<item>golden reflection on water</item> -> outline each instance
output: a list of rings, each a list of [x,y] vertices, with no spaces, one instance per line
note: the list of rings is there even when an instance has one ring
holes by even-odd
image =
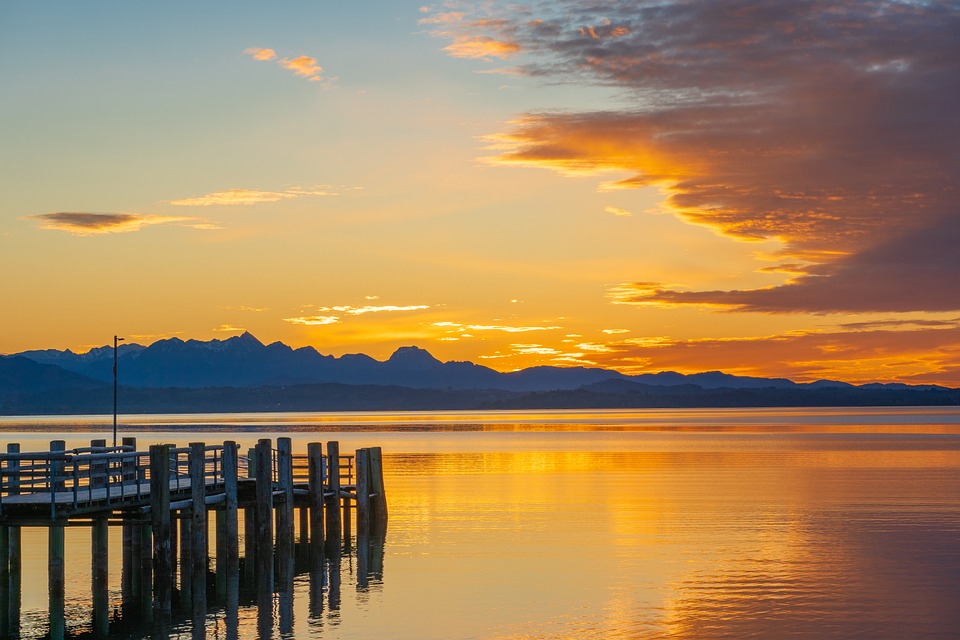
[[[502,552],[482,556],[509,578],[508,596],[496,597],[499,584],[465,558],[457,573],[466,583],[454,587],[457,602],[468,601],[496,613],[497,623],[476,637],[519,638],[944,637],[960,619],[949,597],[960,587],[956,545],[960,528],[960,451],[955,437],[918,442],[907,439],[851,444],[838,439],[752,450],[596,453],[540,452],[459,453],[400,456],[390,459],[392,512],[404,515],[390,533],[392,553],[428,547],[432,554],[490,544]],[[935,565],[945,560],[951,568],[936,580]],[[422,483],[429,484],[429,504],[422,503]],[[911,547],[910,538],[926,540],[924,548]],[[416,585],[430,595],[432,585]],[[536,610],[535,622],[523,615]],[[470,610],[457,613],[470,621]]]
[[[308,430],[309,420],[293,431],[295,451],[316,440],[340,439],[344,450],[374,444],[383,446],[390,513],[382,578],[361,584],[354,555],[343,558],[341,603],[317,616],[309,612],[309,581],[302,575],[295,580],[292,638],[477,638],[481,639],[642,638],[949,638],[960,628],[960,445],[955,410],[912,409],[903,414],[887,410],[763,410],[744,412],[647,412],[632,429],[626,425],[638,412],[513,413],[477,430],[474,415],[363,416],[360,422],[396,420],[385,432]],[[67,542],[69,611],[82,620],[89,617],[89,529],[70,529]],[[24,546],[24,609],[41,631],[45,604],[45,536],[39,529]],[[279,433],[209,431],[184,419],[183,429],[136,434],[146,441],[253,441]],[[240,638],[256,638],[264,623],[255,606],[245,605],[237,616]],[[111,554],[111,604],[118,595],[119,554]],[[209,635],[222,635],[222,609],[208,620]],[[111,529],[111,549],[119,549],[119,530]],[[249,424],[257,420],[233,416],[222,421]],[[451,429],[417,430],[431,421]]]

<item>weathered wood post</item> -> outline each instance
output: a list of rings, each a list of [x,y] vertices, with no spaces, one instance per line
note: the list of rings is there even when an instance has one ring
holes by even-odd
[[[342,523],[343,535],[342,535],[344,547],[348,552],[351,548],[352,514],[352,509],[351,498],[345,493],[341,493],[342,511]],[[348,458],[352,461],[348,463],[348,485],[352,479],[354,489],[356,489],[355,464],[355,455]]]
[[[90,478],[90,485],[91,489],[104,488],[107,484],[107,464],[105,460],[101,459],[92,460],[89,466]],[[93,455],[102,454],[106,452],[106,439],[93,439],[90,441],[91,453]]]
[[[339,443],[335,441],[327,441],[327,483],[325,500],[326,516],[326,544],[328,553],[339,554],[341,542],[340,479],[339,452]]]
[[[254,578],[255,574],[256,558],[256,537],[257,533],[256,522],[256,508],[248,506],[244,508],[244,580],[246,584],[250,584]],[[256,479],[256,450],[253,448],[249,448],[247,454],[247,477]]]
[[[357,528],[358,539],[368,537],[370,532],[370,451],[366,448],[362,448],[355,451],[355,468],[356,478],[355,482],[356,494]]]
[[[179,512],[180,558],[179,567],[180,601],[184,609],[192,605],[192,573],[193,569],[192,556],[192,514],[190,509],[184,509]]]
[[[256,527],[257,531],[256,578],[259,587],[267,586],[272,593],[273,581],[273,549],[272,510],[273,502],[272,443],[270,439],[260,439],[256,447]]]
[[[370,447],[370,486],[371,492],[374,496],[371,500],[371,529],[373,534],[383,534],[386,530],[388,515],[387,501],[383,473],[382,452],[381,447]]]
[[[53,456],[50,461],[51,479],[51,490],[55,492],[64,491],[66,486],[65,467],[65,460],[63,457],[65,450],[65,441],[61,440],[55,440],[50,442],[50,451]]]
[[[207,524],[205,472],[205,444],[201,442],[190,443],[189,464],[189,471],[191,491],[191,556],[194,580],[199,575],[206,577],[208,548],[207,537]]]
[[[147,521],[139,525],[140,550],[139,565],[140,563],[139,576],[140,613],[148,619],[152,619],[153,605],[153,539],[151,522]]]
[[[310,536],[309,541],[312,558],[316,559],[322,557],[322,547],[324,539],[323,524],[323,474],[324,460],[321,443],[308,443],[308,506],[310,525]],[[301,534],[301,542],[308,542],[302,538]]]
[[[168,614],[171,610],[173,567],[171,540],[170,511],[170,445],[156,444],[150,446],[150,505],[153,546],[154,607]]]
[[[135,530],[130,518],[125,516],[122,521],[121,580],[121,587],[122,601],[127,605],[135,592],[134,581],[135,567],[139,562],[138,556],[135,563]],[[124,448],[121,461],[121,478],[124,493],[128,495],[136,495],[136,489],[133,485],[136,481],[136,437],[123,437],[121,443]]]
[[[292,445],[290,437],[282,437],[277,439],[278,488],[282,493],[281,501],[276,510],[276,529],[278,598],[279,628],[281,634],[286,636],[292,633],[293,627],[294,538],[294,506]]]
[[[228,570],[237,571],[239,560],[238,502],[238,447],[236,442],[227,440],[224,444],[223,457],[223,472],[225,496],[225,504],[224,509],[225,513],[224,532],[226,540],[226,560]]]
[[[64,587],[64,525],[54,523],[48,529],[48,554],[49,566],[48,570],[49,612],[49,634],[52,639],[63,639],[65,634]]]
[[[293,538],[294,504],[292,465],[292,446],[290,437],[279,437],[277,441],[277,471],[278,487],[282,494],[281,503],[276,510],[276,535],[278,543],[288,544],[292,546]]]
[[[54,520],[48,528],[48,580],[50,636],[52,639],[63,638],[65,632],[64,599],[65,580],[64,575],[64,523],[60,520]],[[50,463],[51,481],[51,491],[56,492],[65,490],[65,461],[62,455],[65,450],[65,440],[56,440],[50,442],[50,452],[56,456],[52,458]]]
[[[106,637],[109,630],[108,555],[108,521],[106,515],[99,515],[94,518],[91,538],[92,554],[92,585],[93,627],[95,635],[99,637]]]
[[[22,571],[21,530],[20,526],[10,526],[8,536],[9,572],[8,585],[9,583],[8,624],[11,636],[19,633],[20,621]],[[20,494],[20,460],[11,458],[8,462],[7,494],[11,496]],[[11,454],[20,454],[20,447],[19,443],[9,443],[6,451]],[[0,585],[6,584],[0,581]]]
[[[9,536],[11,527],[4,524],[0,524],[0,638],[5,638],[13,635],[10,631],[10,594],[8,587],[10,576],[9,565],[10,561]]]

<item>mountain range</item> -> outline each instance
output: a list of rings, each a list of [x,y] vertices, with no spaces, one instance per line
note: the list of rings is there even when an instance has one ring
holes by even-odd
[[[384,362],[359,353],[337,357],[321,354],[311,347],[292,348],[280,342],[265,345],[247,332],[224,340],[199,341],[170,338],[149,345],[121,344],[117,350],[119,378],[127,408],[132,400],[138,411],[215,410],[289,410],[429,408],[608,406],[761,406],[771,404],[952,404],[960,401],[960,392],[932,385],[873,384],[857,386],[826,380],[803,384],[784,379],[735,376],[716,371],[686,375],[674,372],[628,375],[600,368],[539,366],[505,374],[467,361],[442,362],[416,346],[400,347]],[[113,382],[113,347],[105,346],[80,354],[67,350],[36,350],[0,357],[0,413],[55,413],[107,412],[112,403],[101,404]],[[354,393],[363,385],[364,394]]]

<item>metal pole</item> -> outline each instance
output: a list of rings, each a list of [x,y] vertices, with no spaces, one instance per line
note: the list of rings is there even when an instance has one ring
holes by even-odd
[[[114,345],[113,354],[114,358],[113,367],[113,446],[116,447],[117,443],[117,432],[118,380],[118,342],[125,340],[114,334]]]

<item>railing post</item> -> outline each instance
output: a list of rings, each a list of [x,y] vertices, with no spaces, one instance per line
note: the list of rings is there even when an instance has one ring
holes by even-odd
[[[51,498],[51,516],[56,518],[56,493],[61,492],[65,490],[65,459],[63,455],[65,451],[65,441],[61,440],[55,440],[50,442],[50,451],[53,456],[49,462]]]
[[[104,488],[107,484],[106,461],[101,459],[92,460],[89,466],[89,473],[90,475],[89,482],[91,489]],[[106,439],[94,439],[90,441],[91,455],[105,453],[106,449]]]
[[[125,448],[122,454],[120,467],[121,471],[121,498],[125,497],[128,489],[127,485],[133,484],[136,480],[136,437],[123,437],[121,443]],[[125,524],[125,530],[129,528]]]

